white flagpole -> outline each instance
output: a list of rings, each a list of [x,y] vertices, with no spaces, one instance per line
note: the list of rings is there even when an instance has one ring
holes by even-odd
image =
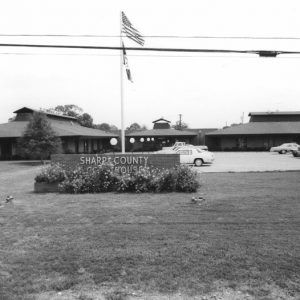
[[[126,153],[125,152],[125,139],[124,120],[124,103],[123,80],[123,58],[122,39],[122,12],[120,12],[120,49],[121,47],[120,54],[120,88],[121,106],[121,144],[122,154]]]

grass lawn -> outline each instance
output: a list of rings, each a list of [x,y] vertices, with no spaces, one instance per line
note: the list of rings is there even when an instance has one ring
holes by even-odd
[[[207,201],[201,205],[189,203],[193,194],[87,194],[83,195],[33,194],[33,178],[39,167],[21,164],[0,163],[0,193],[2,201],[8,193],[14,196],[14,203],[3,205],[0,209],[0,299],[115,299],[147,299],[229,299],[300,299],[300,293],[300,183],[300,172],[250,173],[219,173],[201,174],[201,187],[198,194],[203,194]]]

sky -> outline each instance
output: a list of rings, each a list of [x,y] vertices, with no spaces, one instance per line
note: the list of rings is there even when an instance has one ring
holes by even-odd
[[[120,10],[124,11],[131,22],[145,37],[145,47],[259,50],[300,50],[300,1],[254,0],[194,0],[109,1],[91,0],[1,0],[0,4],[0,43],[21,43],[112,46],[120,46]],[[248,122],[248,113],[252,111],[300,111],[300,86],[299,82],[300,64],[300,55],[284,55],[273,58],[261,58],[256,55],[238,55],[153,52],[128,51],[128,59],[134,83],[129,82],[124,73],[125,126],[137,122],[151,128],[153,120],[163,117],[175,123],[181,113],[183,121],[193,128],[218,128],[240,122],[244,113],[244,122]],[[0,47],[0,123],[5,123],[13,115],[13,111],[25,106],[37,109],[44,109],[67,104],[76,104],[92,116],[96,125],[105,122],[120,127],[120,51],[93,50],[47,49]],[[107,37],[43,37],[1,36],[6,34],[94,35],[103,35]],[[291,37],[299,39],[214,39],[186,38],[192,36],[245,37]],[[125,46],[132,47],[139,46],[127,38],[123,38]],[[148,36],[182,36],[182,38],[152,37]]]

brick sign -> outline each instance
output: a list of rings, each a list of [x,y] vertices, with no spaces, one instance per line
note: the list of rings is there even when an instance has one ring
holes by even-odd
[[[56,163],[60,163],[69,167],[82,166],[91,167],[99,165],[109,162],[113,164],[116,171],[123,173],[129,173],[133,171],[137,171],[144,167],[153,167],[161,169],[164,168],[171,168],[180,164],[180,158],[179,154],[165,154],[143,153],[127,153],[125,154],[57,154],[51,156],[51,161]]]

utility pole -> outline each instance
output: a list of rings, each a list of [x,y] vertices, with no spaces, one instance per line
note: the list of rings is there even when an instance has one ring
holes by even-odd
[[[241,123],[244,124],[244,113],[243,111],[241,118]]]
[[[182,114],[179,114],[179,127],[181,131],[182,128]]]

